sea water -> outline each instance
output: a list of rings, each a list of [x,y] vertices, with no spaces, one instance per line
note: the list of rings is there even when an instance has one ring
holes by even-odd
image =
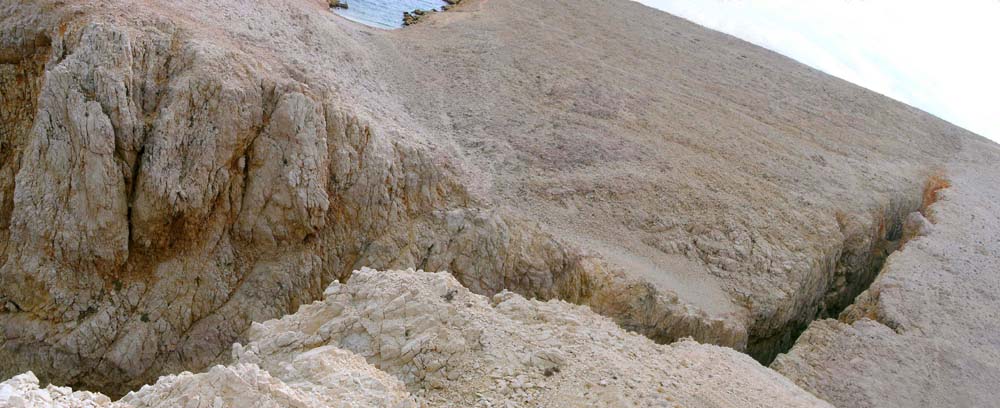
[[[335,8],[334,12],[348,19],[371,26],[388,29],[393,29],[402,27],[403,12],[411,12],[416,9],[429,10],[440,10],[446,3],[441,0],[340,0],[348,4],[348,9]]]

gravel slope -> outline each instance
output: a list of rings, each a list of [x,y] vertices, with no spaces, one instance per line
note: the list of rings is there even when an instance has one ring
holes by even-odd
[[[372,73],[401,101],[401,107],[439,143],[446,143],[465,171],[464,184],[485,200],[541,223],[556,235],[597,254],[632,277],[649,282],[662,293],[677,296],[682,303],[747,328],[743,340],[728,345],[748,350],[764,362],[789,345],[811,319],[837,313],[853,299],[876,274],[885,254],[881,251],[908,214],[920,208],[924,183],[958,156],[962,142],[983,139],[920,111],[809,68],[774,53],[632,2],[595,2],[584,6],[572,1],[473,1],[416,27],[385,33],[358,29],[379,62]],[[618,318],[625,325],[658,339],[671,340],[654,325]]]

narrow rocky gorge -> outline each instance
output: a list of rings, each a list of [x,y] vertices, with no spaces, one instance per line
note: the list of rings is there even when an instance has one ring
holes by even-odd
[[[747,352],[764,365],[770,364],[778,354],[787,352],[812,321],[837,317],[854,302],[856,297],[866,291],[882,270],[886,259],[906,242],[913,218],[926,212],[928,207],[936,200],[937,191],[947,186],[947,181],[941,176],[931,175],[917,192],[905,198],[891,200],[886,207],[868,216],[853,217],[840,213],[836,214],[837,222],[843,237],[843,244],[830,259],[821,262],[829,269],[815,274],[827,277],[827,281],[811,298],[813,303],[806,306],[802,317],[788,322],[778,329],[756,331],[752,326],[748,343]]]
[[[403,30],[383,31],[345,21],[319,0],[261,0],[252,7],[233,1],[176,0],[171,2],[10,0],[0,7],[0,380],[31,371],[7,384],[25,395],[76,395],[47,383],[104,393],[100,403],[127,406],[170,406],[180,394],[260,395],[277,406],[351,401],[357,406],[502,402],[555,406],[585,388],[592,404],[647,406],[666,395],[691,405],[736,406],[786,397],[802,406],[823,406],[797,386],[826,398],[838,387],[820,372],[828,356],[810,348],[837,316],[847,324],[884,319],[879,294],[904,241],[922,236],[938,193],[970,163],[988,162],[996,147],[937,118],[802,66],[786,58],[634,3],[619,0],[581,8],[562,0],[532,1],[530,14],[519,0],[469,0]],[[532,327],[583,350],[603,347],[614,351],[559,358],[579,364],[570,373],[602,372],[603,377],[569,382],[546,358],[517,354],[520,347],[559,348],[527,333]],[[701,385],[679,378],[675,391],[655,378],[676,378],[694,360]],[[472,363],[486,358],[516,361],[520,376]],[[719,391],[749,384],[766,390],[729,399]],[[742,354],[693,341],[732,348],[766,365],[772,361],[796,386]],[[583,320],[596,331],[563,332],[555,325]],[[410,268],[451,274],[385,273],[374,271]],[[217,388],[228,380],[251,387],[231,393]],[[334,392],[327,397],[300,387],[303,381]],[[449,352],[458,357],[414,357],[413,352]],[[323,366],[355,374],[326,379]],[[353,375],[366,379],[360,391],[344,384]],[[525,337],[506,340],[493,324]],[[323,364],[286,369],[316,356]],[[468,382],[463,373],[504,381]],[[378,330],[387,320],[394,328],[383,339]],[[586,366],[587,359],[611,361],[607,365]],[[661,362],[666,372],[635,359]],[[641,370],[641,379],[616,373]]]
[[[656,307],[661,299],[644,299],[637,304],[613,291],[630,286],[535,227],[497,211],[475,206],[467,195],[422,148],[384,134],[341,106],[332,95],[316,95],[308,86],[290,78],[268,78],[243,57],[199,42],[170,22],[160,21],[141,30],[112,23],[70,20],[21,40],[45,44],[5,72],[4,82],[19,91],[4,106],[13,126],[4,145],[4,172],[17,175],[5,186],[4,263],[0,272],[4,313],[0,319],[6,333],[0,355],[6,377],[30,366],[45,381],[82,386],[117,396],[166,372],[204,368],[240,336],[250,322],[281,316],[318,297],[326,283],[346,279],[356,266],[413,267],[452,271],[467,287],[486,295],[509,289],[528,296],[579,301],[592,298],[598,283],[606,293],[595,299],[620,314],[648,320],[633,309]],[[225,79],[212,71],[224,59],[230,68]],[[30,45],[14,44],[3,52],[13,54]],[[21,83],[37,84],[38,90],[20,87]]]
[[[925,212],[911,215],[904,233],[907,243],[889,258],[875,282],[836,319],[819,320],[810,325],[790,352],[778,357],[772,367],[816,395],[838,406],[932,406],[946,404],[958,406],[980,406],[993,404],[992,389],[1000,376],[996,348],[987,344],[996,332],[996,320],[992,318],[998,300],[993,291],[998,285],[996,270],[998,257],[996,189],[981,186],[997,186],[997,148],[985,146],[990,142],[969,140],[963,163],[954,165],[945,188],[936,190],[932,195],[940,197]]]

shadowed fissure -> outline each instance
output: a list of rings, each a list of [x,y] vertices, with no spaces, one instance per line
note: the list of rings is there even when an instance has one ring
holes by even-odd
[[[798,338],[814,320],[838,318],[843,311],[854,302],[855,298],[870,287],[881,272],[888,257],[903,246],[906,240],[912,237],[905,227],[908,215],[915,212],[926,215],[927,208],[937,200],[937,192],[950,186],[948,181],[938,176],[932,176],[927,179],[920,195],[892,202],[889,206],[874,214],[871,225],[858,229],[849,216],[841,213],[836,214],[838,223],[844,236],[843,246],[834,258],[825,260],[824,265],[833,265],[832,281],[824,295],[808,308],[813,311],[804,319],[792,320],[778,330],[765,331],[751,327],[746,352],[763,365],[769,365],[777,356],[790,350]]]
[[[871,285],[881,270],[887,257],[905,242],[904,224],[909,214],[926,209],[936,198],[936,191],[948,185],[944,180],[932,177],[920,194],[896,200],[873,214],[838,214],[837,219],[844,237],[843,245],[821,262],[827,267],[815,271],[830,279],[822,287],[825,292],[813,295],[806,312],[781,327],[751,327],[746,352],[764,364],[769,364],[779,354],[787,351],[813,320],[837,316]],[[40,37],[32,50],[0,51],[0,127],[0,201],[0,243],[7,245],[13,203],[14,175],[18,173],[22,150],[33,122],[46,59],[50,53],[49,39]],[[527,282],[520,288],[503,279],[505,285],[524,294],[578,300],[580,295],[567,295],[562,287],[590,289],[601,285],[590,281],[576,257],[558,251],[557,286],[541,293],[530,293],[534,287]],[[625,315],[633,310],[619,304],[635,299],[616,299],[603,309],[603,314],[612,316],[625,327],[639,331],[659,342],[670,342],[677,338],[690,336],[699,330],[710,332],[713,328],[703,328],[700,321],[642,330],[642,326],[629,327]],[[317,298],[332,276],[324,274],[314,285],[303,285],[289,292],[287,302],[275,302],[269,313],[277,315],[279,310],[293,311],[301,304]],[[124,388],[135,388],[138,383],[158,372],[176,371],[177,366],[166,365],[149,364],[131,384],[118,384],[110,381],[70,382],[77,388],[99,389],[113,395],[120,395]],[[463,270],[478,271],[475,267],[454,268],[454,260],[443,257],[435,262],[428,262],[435,247],[432,242],[422,253],[428,254],[416,264],[431,269],[450,269],[467,287],[477,276],[463,277]],[[350,268],[375,240],[362,231],[365,250],[339,248],[350,261],[326,269],[349,274]],[[231,270],[241,276],[248,276],[252,256],[237,248],[234,262],[220,269]],[[330,244],[324,249],[337,248],[343,234],[331,234],[317,238]],[[656,293],[651,290],[638,291],[647,297],[637,303],[641,305],[656,305]],[[235,335],[229,333],[210,346],[223,346],[218,352],[224,353]],[[15,301],[0,296],[0,307],[19,312],[21,308]],[[137,180],[138,163],[126,168],[131,174],[130,180]],[[315,235],[309,235],[303,246],[314,247]],[[4,264],[7,251],[0,245],[0,267]],[[150,315],[141,312],[139,323],[150,323]],[[116,293],[121,290],[122,283],[116,279],[111,285]],[[129,185],[129,202],[134,201],[135,185]],[[183,236],[171,227],[165,237]],[[132,206],[128,207],[127,225],[132,226]],[[450,232],[439,232],[438,239],[450,239]],[[249,165],[238,170],[248,180]],[[204,367],[211,358],[195,361]],[[136,257],[134,252],[130,262],[152,257]],[[506,224],[497,221],[496,229],[506,228]],[[429,208],[440,203],[427,202],[423,206]],[[515,247],[506,251],[514,253],[523,252]],[[81,322],[94,313],[80,315]],[[134,269],[152,269],[145,264]],[[627,293],[622,291],[608,291],[609,294]],[[27,55],[13,59],[8,55]],[[133,243],[130,227],[128,241]],[[511,275],[522,270],[512,268]],[[330,221],[329,225],[345,225]],[[524,241],[532,236],[526,232]],[[143,157],[143,149],[136,156]]]
[[[15,176],[19,170],[25,141],[34,121],[38,95],[42,84],[44,68],[50,54],[51,44],[50,38],[44,35],[38,35],[34,40],[25,44],[21,47],[0,48],[0,268],[4,265],[7,259],[7,247],[9,243],[9,228],[14,205]],[[16,301],[6,299],[0,294],[0,311],[21,311],[21,307]],[[2,274],[0,274],[0,284],[4,284]]]

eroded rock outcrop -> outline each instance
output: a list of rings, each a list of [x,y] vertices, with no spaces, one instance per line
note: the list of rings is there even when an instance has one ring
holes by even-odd
[[[665,344],[685,337],[748,350],[763,361],[785,349],[810,320],[837,313],[874,277],[907,215],[921,207],[924,181],[955,159],[964,141],[976,137],[933,117],[818,73],[774,54],[627,1],[601,2],[580,9],[555,0],[534,1],[529,15],[516,0],[465,0],[457,12],[441,13],[430,23],[391,33],[360,27],[328,12],[329,3],[315,0],[260,0],[251,7],[230,1],[180,0],[170,2],[37,0],[0,3],[0,281],[0,377],[32,370],[43,380],[121,395],[168,372],[198,371],[220,361],[251,323],[281,316],[320,297],[325,286],[361,267],[447,270],[475,293],[491,295],[508,289],[526,296],[585,304],[628,328]]]
[[[123,378],[136,385],[162,371],[204,366],[252,320],[273,317],[317,296],[325,283],[346,275],[360,257],[368,256],[367,263],[392,262],[406,246],[407,225],[445,203],[444,195],[460,200],[426,156],[406,143],[382,139],[357,117],[338,109],[335,100],[311,93],[305,84],[262,72],[239,53],[190,39],[172,23],[163,21],[141,30],[112,23],[74,21],[39,36],[52,35],[52,46],[39,48],[8,70],[12,94],[4,114],[15,118],[3,142],[4,174],[17,174],[3,185],[4,261],[0,274],[5,312],[0,318],[5,334],[0,355],[5,371],[28,366],[49,378],[120,391]],[[383,243],[377,256],[365,251],[377,240]],[[213,68],[223,64],[229,68],[222,76]],[[402,243],[389,240],[403,233]]]
[[[280,319],[252,325],[246,346],[234,346],[235,361],[257,364],[273,373],[282,372],[281,363],[293,356],[332,346],[347,349],[366,358],[368,362],[402,380],[418,399],[432,405],[490,406],[511,403],[518,406],[656,406],[673,404],[683,406],[819,406],[824,405],[742,354],[729,349],[686,341],[670,345],[658,345],[643,336],[623,331],[612,322],[582,307],[559,301],[539,302],[506,291],[491,298],[471,293],[447,273],[383,272],[366,269],[354,273],[347,283],[330,285],[323,300],[300,308],[298,312]],[[739,373],[731,376],[718,375],[724,372]]]
[[[33,126],[16,139],[24,140],[13,194],[4,264],[0,270],[6,312],[0,318],[6,334],[0,356],[6,370],[25,365],[50,378],[116,390],[147,380],[159,371],[204,366],[252,320],[273,317],[318,294],[324,283],[343,275],[345,265],[390,222],[401,222],[426,209],[446,190],[432,181],[436,176],[419,153],[404,157],[407,148],[373,138],[368,127],[295,81],[278,76],[274,82],[233,52],[186,38],[171,22],[159,22],[143,30],[111,23],[75,22],[56,31],[39,93]],[[320,258],[326,240],[339,242],[332,257]],[[223,77],[213,70],[220,63],[232,68]],[[339,217],[357,217],[354,222],[337,222]],[[366,188],[366,194],[340,192]]]
[[[314,349],[283,362],[280,374],[272,374],[252,364],[239,364],[213,367],[206,372],[198,374],[184,373],[162,377],[154,384],[128,394],[116,403],[122,408],[141,407],[215,406],[234,407],[349,407],[373,407],[408,408],[418,406],[398,380],[366,363],[363,359],[349,352],[331,347]]]
[[[326,283],[345,278],[359,265],[448,269],[479,294],[509,289],[531,296],[582,301],[591,297],[598,279],[609,288],[625,285],[629,280],[604,273],[599,265],[530,224],[493,209],[477,208],[443,163],[416,140],[404,137],[392,126],[381,132],[343,104],[329,86],[296,79],[293,71],[269,68],[247,52],[233,49],[153,10],[139,9],[125,22],[81,5],[53,6],[48,15],[28,7],[14,7],[5,21],[5,45],[3,65],[4,106],[3,173],[0,213],[3,229],[0,274],[1,373],[8,376],[29,368],[47,381],[88,386],[115,394],[124,392],[167,372],[202,369],[213,361],[254,321],[277,317],[319,296]],[[31,26],[39,13],[52,21]]]
[[[997,319],[1000,260],[1000,216],[998,188],[1000,177],[996,164],[1000,157],[996,148],[984,142],[969,141],[965,155],[968,161],[953,166],[948,176],[952,186],[940,192],[941,199],[926,211],[926,216],[912,213],[905,235],[910,237],[903,248],[892,255],[874,283],[837,318],[813,322],[788,354],[779,356],[772,367],[816,395],[838,406],[875,407],[913,406],[987,406],[995,404],[995,386],[1000,380],[1000,350],[995,339],[1000,330]]]
[[[66,408],[106,408],[115,406],[107,396],[97,393],[82,391],[74,391],[68,387],[61,387],[50,385],[40,389],[38,378],[30,371],[23,374],[17,375],[0,383],[0,406],[12,408],[33,408],[37,407]]]
[[[367,364],[363,359],[349,352],[328,347],[305,354],[289,363],[285,370],[288,383],[253,365],[243,364],[216,366],[201,374],[184,373],[162,377],[157,382],[127,395],[115,403],[105,395],[49,385],[40,389],[38,379],[30,372],[16,376],[0,384],[0,405],[12,408],[73,408],[200,407],[204,406],[235,407],[311,408],[336,407],[388,407],[397,408],[416,407],[415,402],[399,381]],[[286,373],[300,369],[308,374],[295,376]]]
[[[216,366],[201,374],[168,375],[112,404],[107,397],[50,386],[40,390],[36,379],[28,373],[0,385],[0,398],[53,398],[57,407],[87,406],[142,407],[206,406],[316,407],[507,406],[545,407],[588,406],[674,406],[739,407],[754,406],[823,407],[828,406],[745,355],[726,348],[686,341],[661,346],[581,307],[558,301],[539,302],[506,291],[491,298],[471,293],[449,274],[411,271],[378,271],[366,269],[354,273],[346,284],[333,283],[325,292],[323,300],[303,306],[294,314],[252,326],[248,345],[233,345],[231,365]]]
[[[439,13],[433,25],[417,25],[392,35],[392,42],[372,42],[385,66],[405,57],[407,66],[385,76],[417,121],[458,146],[470,171],[466,181],[527,218],[538,220],[562,239],[597,254],[658,293],[745,330],[742,341],[726,344],[745,349],[765,362],[789,345],[813,318],[835,315],[874,278],[908,214],[921,208],[924,183],[960,154],[961,143],[977,136],[904,105],[843,82],[768,51],[632,2],[602,2],[574,8],[561,1],[533,1],[527,14],[521,1],[465,1],[459,13]],[[652,326],[627,326],[664,342],[673,336]]]

